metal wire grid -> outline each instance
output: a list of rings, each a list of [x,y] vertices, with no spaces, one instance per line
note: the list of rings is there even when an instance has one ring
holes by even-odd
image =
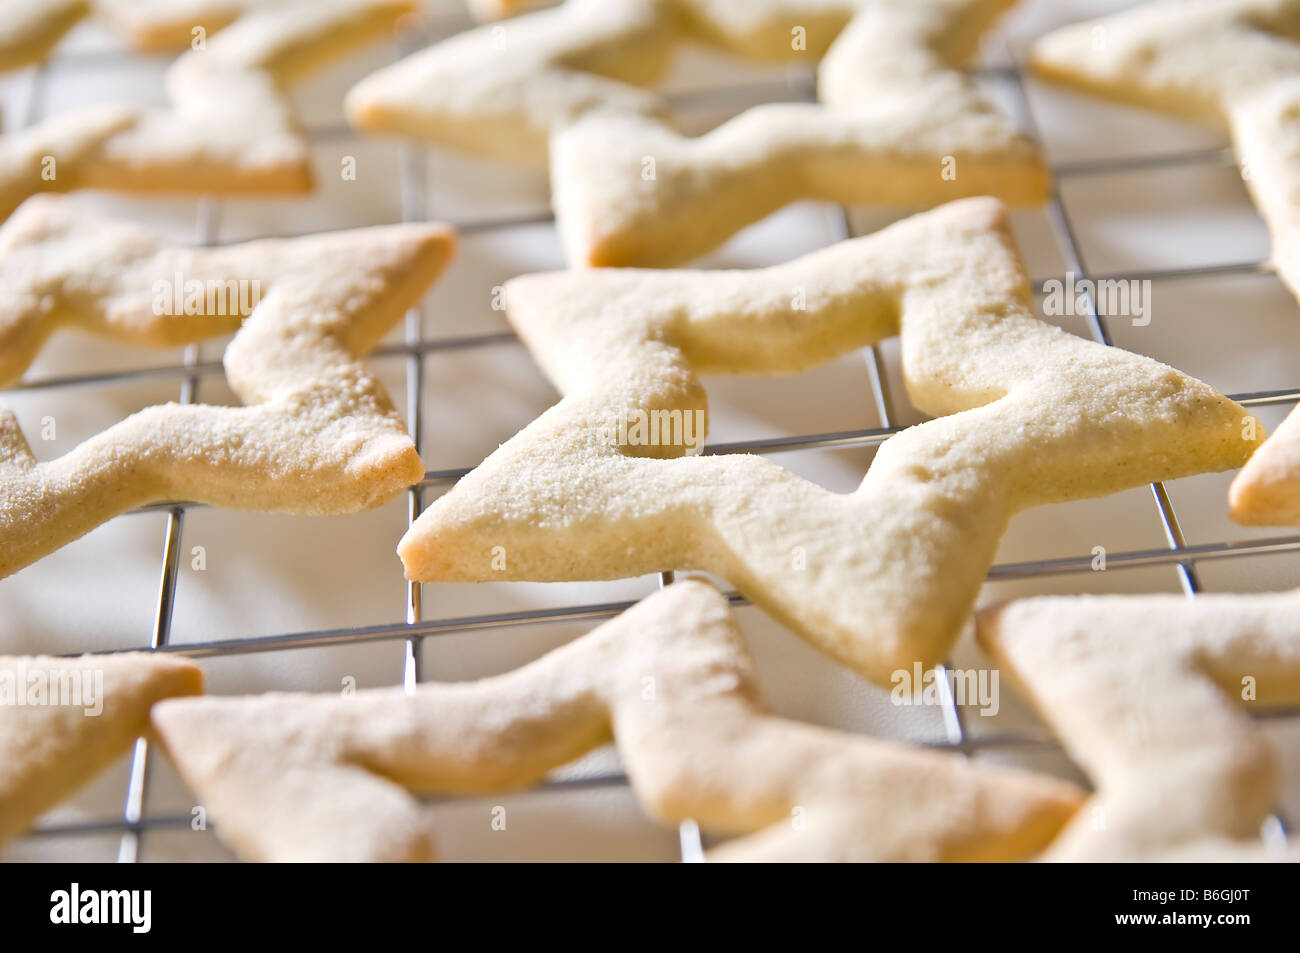
[[[632,602],[600,603],[461,617],[423,618],[420,584],[406,582],[404,623],[285,633],[243,639],[211,640],[175,646],[169,643],[185,512],[202,504],[175,502],[142,507],[134,512],[166,512],[159,591],[149,648],[195,659],[401,639],[406,643],[401,685],[410,694],[423,678],[421,645],[426,638],[486,629],[505,630],[525,625],[606,620],[626,610]],[[1057,182],[1074,177],[1205,163],[1235,165],[1230,148],[1061,163],[1053,167],[1053,188],[1047,212],[1066,265],[1075,278],[1161,280],[1272,273],[1268,262],[1257,261],[1090,276]],[[1300,535],[1187,545],[1173,504],[1162,483],[1150,487],[1168,547],[1107,554],[1108,569],[1172,565],[1184,592],[1191,597],[1200,591],[1195,565],[1201,561],[1300,552]],[[142,737],[133,751],[121,818],[41,826],[25,835],[34,839],[120,833],[119,862],[139,861],[146,830],[189,826],[191,815],[146,813],[151,761],[150,745]],[[878,446],[899,431],[880,350],[872,345],[863,355],[881,427],[706,445],[705,454],[763,453]],[[408,429],[419,451],[425,354],[519,344],[512,332],[500,332],[431,339],[424,337],[422,307],[406,315],[404,342],[377,347],[375,356],[405,356]],[[181,404],[196,401],[201,377],[222,372],[221,361],[200,361],[198,345],[190,345],[179,364],[57,376],[25,381],[10,389],[27,391],[154,379],[179,379]],[[969,736],[941,665],[935,681],[941,692],[945,740],[930,746],[972,757],[983,749],[1061,747],[1050,735],[1024,733]],[[399,185],[403,221],[426,219],[425,171],[429,150],[407,144],[401,148]],[[816,101],[812,72],[778,87],[762,83],[702,90],[670,97],[677,108],[722,102],[729,96],[769,91],[780,97],[793,85],[803,98]],[[1093,556],[1089,555],[999,564],[988,573],[988,580],[1019,579],[1090,572]],[[1007,67],[971,70],[972,74],[1011,79],[1020,123],[1036,139],[1039,135],[1021,64],[1011,55]],[[449,488],[473,467],[430,471],[408,491],[408,525],[422,512],[426,491]],[[532,791],[555,791],[626,785],[628,778],[621,772],[549,780]],[[554,222],[549,214],[455,223],[464,235]],[[1284,405],[1300,402],[1300,384],[1294,387],[1229,395],[1245,407]],[[218,230],[219,205],[210,198],[196,204],[196,243],[213,244]],[[37,122],[50,63],[35,67],[20,125]],[[704,860],[701,833],[690,819],[678,831],[683,862]],[[1114,346],[1105,318],[1090,297],[1085,317],[1094,341]],[[117,65],[119,54],[89,53],[53,61],[93,66]],[[307,132],[316,141],[355,135],[347,127],[321,127]],[[847,210],[839,208],[840,238],[854,237]],[[406,46],[414,49],[432,40],[432,33],[408,36]],[[1260,715],[1264,718],[1300,718],[1300,710],[1288,709]],[[1286,822],[1275,816],[1269,835],[1285,839]],[[733,591],[727,597],[734,606],[749,602]],[[660,586],[672,584],[673,572],[660,573]],[[132,646],[108,651],[139,651]]]

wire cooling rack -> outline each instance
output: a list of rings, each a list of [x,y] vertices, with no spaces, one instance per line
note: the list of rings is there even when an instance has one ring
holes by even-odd
[[[605,602],[456,617],[424,618],[420,584],[405,583],[405,622],[288,632],[247,638],[169,644],[186,512],[200,504],[177,502],[139,508],[135,513],[165,513],[166,523],[150,648],[198,659],[398,640],[406,646],[400,681],[409,694],[423,680],[422,647],[425,639],[480,630],[500,630],[547,623],[598,622],[623,612],[632,602]],[[1095,275],[1087,269],[1071,218],[1061,197],[1060,183],[1089,176],[1203,164],[1236,165],[1230,148],[1182,150],[1138,157],[1104,158],[1053,165],[1053,190],[1046,211],[1066,266],[1077,282],[1083,279],[1172,280],[1272,273],[1269,262],[1259,261]],[[1106,553],[1107,569],[1171,566],[1185,595],[1199,593],[1198,562],[1300,552],[1300,534],[1187,544],[1173,502],[1162,483],[1150,485],[1151,499],[1165,537],[1166,546]],[[26,834],[28,838],[70,838],[120,834],[117,856],[120,862],[137,862],[149,830],[190,827],[191,814],[145,812],[154,754],[147,740],[139,739],[133,749],[121,816],[104,820],[45,824]],[[873,346],[863,353],[880,427],[706,445],[705,454],[769,453],[878,446],[900,430],[880,348]],[[407,421],[412,438],[420,450],[426,356],[434,353],[518,345],[512,332],[494,332],[432,339],[424,336],[422,308],[407,314],[403,341],[379,346],[371,355],[405,358]],[[158,379],[179,381],[179,402],[196,402],[202,377],[222,373],[221,361],[199,359],[200,347],[191,344],[177,364],[27,379],[11,390],[32,391]],[[969,734],[947,678],[935,677],[943,710],[944,739],[928,745],[972,757],[989,748],[1060,748],[1051,736],[1030,732]],[[815,102],[815,82],[812,71],[793,71],[787,83],[769,89],[762,83],[693,91],[670,98],[676,108],[723,102],[737,92],[796,96]],[[399,186],[403,222],[426,218],[424,170],[430,154],[424,147],[409,144],[401,147]],[[1095,556],[1088,555],[997,564],[988,575],[990,582],[1090,572]],[[1022,65],[1011,55],[1006,66],[970,70],[972,74],[1009,80],[1014,90],[1014,112],[1025,130],[1038,139],[1038,128]],[[38,122],[42,111],[42,90],[51,70],[71,61],[86,62],[119,54],[94,52],[64,56],[34,69],[20,126]],[[407,492],[408,526],[421,512],[429,494],[447,490],[473,467],[433,470]],[[463,235],[495,232],[553,222],[549,214],[454,222]],[[627,785],[627,776],[618,770],[588,776],[550,780],[530,790],[543,791]],[[405,53],[465,27],[463,20],[440,16],[404,39]],[[214,243],[221,209],[218,200],[200,198],[195,207],[195,233],[198,244]],[[1300,402],[1300,386],[1229,395],[1249,408]],[[682,861],[703,861],[704,845],[698,825],[688,820],[678,830]],[[1089,296],[1084,316],[1092,340],[1114,346],[1107,319]],[[355,135],[347,127],[321,126],[307,132],[316,141]],[[839,238],[856,237],[847,209],[838,209]],[[1287,822],[1277,814],[1265,834],[1275,840],[1286,838]],[[1300,710],[1283,709],[1258,717],[1300,719]],[[727,596],[735,606],[748,602],[734,591]],[[672,584],[673,572],[663,572],[659,585]],[[108,651],[139,651],[138,644]]]

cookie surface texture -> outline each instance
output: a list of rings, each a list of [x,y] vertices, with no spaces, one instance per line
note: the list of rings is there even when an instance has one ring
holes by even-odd
[[[1037,41],[1031,63],[1044,76],[1115,100],[1222,127],[1230,133],[1247,187],[1270,230],[1273,263],[1281,279],[1300,300],[1300,0],[1201,0],[1197,2],[1149,4],[1114,16],[1068,26]],[[1231,518],[1247,525],[1300,525],[1300,412],[1294,412],[1232,482],[1229,500]]]
[[[522,788],[613,737],[639,801],[651,816],[670,825],[690,817],[709,829],[744,835],[710,853],[713,860],[960,860],[1021,858],[1040,850],[1077,809],[1081,793],[1070,784],[1043,776],[973,763],[959,757],[791,722],[766,713],[758,700],[750,657],[725,599],[707,583],[683,580],[581,638],[513,672],[475,682],[357,692],[356,696],[277,694],[160,705],[153,712],[154,727],[187,784],[210,810],[222,839],[249,860],[429,860],[435,852],[429,815],[415,795],[487,793]]]
[[[127,192],[199,195],[300,194],[313,189],[310,147],[297,124],[285,90],[310,72],[364,45],[390,35],[399,18],[415,9],[410,0],[324,0],[255,10],[205,39],[201,48],[188,50],[171,64],[164,78],[169,106],[161,108],[106,104],[77,108],[0,137],[0,220],[9,215],[24,199],[39,192],[103,189]]]
[[[1097,786],[1097,793],[1052,846],[1047,859],[1082,861],[1177,859],[1260,859],[1270,854],[1260,841],[1261,824],[1279,805],[1281,787],[1274,750],[1248,711],[1300,703],[1300,591],[1273,595],[1047,597],[1024,599],[978,615],[978,641],[1014,680]]]
[[[227,380],[245,407],[171,403],[142,410],[51,461],[36,461],[13,413],[0,407],[0,576],[8,575],[125,510],[152,502],[187,500],[241,508],[298,513],[348,513],[378,505],[424,476],[419,457],[385,388],[361,359],[434,281],[455,250],[455,232],[439,224],[394,225],[209,248],[173,247],[135,224],[93,217],[67,196],[37,196],[0,229],[0,356],[0,381],[15,381],[54,328],[73,326],[134,344],[168,347],[238,330],[223,356]]]
[[[33,656],[0,656],[0,842],[26,829],[34,819],[75,791],[126,752],[133,741],[147,730],[149,706],[164,698],[201,693],[202,673],[192,662],[160,654],[130,653],[76,658]]]
[[[756,271],[670,271],[601,269],[523,276],[505,285],[506,316],[563,398],[426,509],[398,546],[409,579],[424,581],[609,580],[671,569],[715,572],[820,649],[883,686],[897,670],[939,662],[966,621],[1010,516],[1029,506],[1097,496],[1150,482],[1240,466],[1260,439],[1250,414],[1206,385],[1154,360],[1083,340],[1035,318],[1026,276],[1000,204],[972,198],[908,219],[871,236],[845,241],[785,264]],[[707,399],[697,373],[789,374],[802,371],[897,334],[911,403],[937,418],[898,433],[882,445],[857,491],[846,495],[829,492],[756,455],[699,455],[707,428]]]
[[[991,194],[1013,203],[1038,204],[1048,195],[1048,174],[1036,147],[959,71],[1009,0],[761,0],[739,3],[728,0],[571,0],[567,4],[457,35],[366,78],[348,94],[348,115],[359,129],[418,137],[499,158],[549,167],[557,223],[570,265],[679,265],[718,246],[735,232],[798,199],[823,199],[847,204],[932,205],[962,197]],[[818,60],[818,102],[756,106],[698,138],[681,135],[667,119],[668,102],[645,88],[663,76],[680,41],[697,39],[751,59],[811,63]]]

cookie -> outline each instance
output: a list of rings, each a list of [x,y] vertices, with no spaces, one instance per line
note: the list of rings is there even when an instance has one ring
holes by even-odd
[[[1011,860],[1039,851],[1079,806],[1081,792],[1065,782],[866,737],[791,722],[768,714],[759,702],[751,659],[725,598],[705,582],[685,581],[667,587],[584,637],[512,672],[468,684],[422,684],[409,696],[400,688],[362,691],[350,696],[277,694],[168,703],[154,709],[153,726],[184,780],[210,812],[222,839],[246,859],[268,861],[409,861],[433,858],[431,822],[416,795],[477,794],[523,788],[608,740],[615,740],[635,793],[648,814],[669,825],[691,818],[707,829],[743,834],[711,853],[714,860]]]
[[[1049,194],[1048,174],[1035,145],[985,99],[959,69],[1010,0],[769,0],[739,4],[723,0],[641,0],[613,5],[600,0],[570,0],[562,6],[460,34],[374,74],[352,89],[345,105],[358,129],[412,136],[504,159],[549,166],[557,224],[570,264],[667,266],[687,261],[716,247],[738,230],[799,199],[819,199],[849,204],[931,205],[966,196],[992,194],[1014,203],[1037,204]],[[658,80],[683,37],[698,38],[754,59],[819,59],[818,102],[757,106],[700,137],[682,136],[665,118],[667,103],[658,95],[638,87]]]
[[[1138,105],[1222,127],[1231,134],[1247,186],[1271,233],[1273,262],[1280,278],[1300,298],[1300,0],[1202,0],[1179,4],[1152,4],[1105,18],[1072,25],[1040,39],[1033,49],[1032,63],[1045,77],[1129,104]],[[1300,525],[1300,413],[1295,413],[1234,481],[1230,496],[1231,515],[1236,522],[1253,525]]]
[[[0,10],[0,73],[43,60],[63,36],[90,11],[90,0],[9,0]]]
[[[1095,784],[1098,791],[1052,846],[1046,859],[1098,861],[1229,855],[1245,851],[1264,853],[1258,839],[1262,823],[1277,808],[1281,793],[1276,757],[1268,741],[1245,711],[1300,703],[1300,591],[1273,595],[1046,597],[1026,599],[978,614],[978,641],[1019,686]]]
[[[469,11],[474,18],[480,21],[493,21],[510,17],[546,6],[552,6],[555,0],[468,0]]]
[[[399,18],[415,9],[411,0],[327,0],[321,4],[274,7],[250,13],[175,60],[165,76],[170,107],[157,108],[111,105],[90,106],[56,115],[32,127],[0,137],[0,219],[10,214],[26,197],[39,192],[94,188],[140,193],[213,194],[302,194],[312,189],[309,147],[298,128],[284,90],[313,70],[391,32]]]
[[[143,346],[174,346],[238,330],[224,354],[226,377],[245,407],[164,404],[142,410],[48,463],[35,460],[12,412],[0,410],[0,578],[14,572],[119,513],[149,502],[180,500],[290,513],[345,513],[379,505],[423,476],[423,468],[403,422],[382,385],[360,359],[424,293],[454,252],[454,232],[439,224],[396,225],[208,248],[175,248],[134,224],[91,216],[69,197],[33,197],[0,231],[0,381],[15,380],[54,328],[72,326]]]
[[[1245,525],[1300,525],[1300,410],[1294,410],[1283,422],[1268,441],[1258,449],[1232,483],[1229,490],[1230,515],[1235,522]]]
[[[104,20],[136,49],[144,51],[158,51],[178,49],[191,44],[197,27],[209,35],[221,30],[242,16],[277,6],[284,8],[296,3],[304,9],[314,0],[181,0],[94,0],[95,13]]]
[[[0,842],[23,831],[31,822],[113,763],[148,727],[149,706],[164,698],[201,693],[202,673],[192,662],[159,654],[135,653],[74,658],[0,656]]]
[[[423,581],[608,580],[668,569],[700,569],[718,574],[819,648],[881,685],[896,671],[940,662],[968,617],[1010,516],[1028,506],[1103,495],[1156,480],[1240,466],[1260,439],[1247,411],[1202,383],[1145,357],[1088,342],[1035,319],[1026,276],[1000,202],[971,198],[910,218],[876,234],[831,246],[784,265],[753,271],[588,270],[518,277],[505,285],[507,318],[564,398],[488,458],[420,516],[398,546],[409,579]],[[897,334],[911,403],[938,417],[886,440],[857,491],[846,496],[829,492],[758,456],[698,456],[707,427],[707,399],[696,373],[786,374],[802,371]]]
[[[548,136],[590,110],[662,114],[667,106],[658,95],[638,87],[656,81],[664,73],[677,40],[676,16],[672,0],[632,0],[620,3],[580,0],[495,25],[484,26],[451,37],[366,77],[350,90],[344,103],[349,119],[358,129],[416,137],[485,155],[546,168]]]
[[[205,36],[227,26],[242,14],[271,6],[266,0],[92,0],[8,0],[0,16],[0,72],[43,60],[70,28],[93,13],[104,20],[135,49],[142,51],[174,50],[193,44],[198,30]],[[282,8],[295,0],[275,0]],[[304,7],[313,0],[296,0]]]

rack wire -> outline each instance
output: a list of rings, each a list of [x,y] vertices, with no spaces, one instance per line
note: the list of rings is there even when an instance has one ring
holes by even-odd
[[[506,631],[521,626],[606,620],[634,605],[624,601],[425,619],[421,584],[405,582],[405,622],[173,644],[169,643],[186,511],[203,504],[180,501],[141,507],[131,513],[166,513],[158,595],[149,649],[197,659],[399,640],[406,646],[400,682],[409,694],[425,677],[421,647],[428,638],[480,630]],[[1104,275],[1090,274],[1059,187],[1062,181],[1094,175],[1205,164],[1236,165],[1230,148],[1214,148],[1054,164],[1052,192],[1046,210],[1067,269],[1076,279],[1165,281],[1272,273],[1267,261],[1232,262]],[[1300,552],[1300,534],[1187,544],[1172,500],[1162,483],[1153,483],[1152,501],[1166,540],[1166,547],[1107,553],[1107,570],[1169,566],[1188,597],[1201,591],[1196,568],[1199,562]],[[120,834],[118,861],[138,862],[148,830],[189,827],[192,815],[147,812],[152,751],[143,737],[133,748],[123,809],[119,817],[42,825],[24,835],[29,838],[70,838]],[[898,423],[880,349],[874,345],[862,351],[880,427],[705,445],[704,454],[775,454],[805,450],[877,447],[905,427]],[[372,356],[405,357],[407,418],[410,435],[420,450],[425,356],[461,350],[520,346],[511,331],[433,338],[425,337],[423,306],[407,313],[403,341],[376,347]],[[27,379],[8,390],[31,391],[156,380],[178,380],[180,403],[195,402],[202,378],[224,372],[220,361],[200,360],[198,345],[188,346],[180,363]],[[927,746],[969,757],[991,749],[1061,748],[1052,736],[1032,731],[970,735],[944,673],[948,662],[936,667],[945,738]],[[756,93],[816,100],[814,74],[808,70],[779,85],[763,82],[699,90],[668,97],[676,108],[697,108]],[[403,222],[426,218],[425,174],[430,150],[409,143],[401,147],[399,188]],[[38,121],[48,72],[53,66],[97,69],[121,63],[121,54],[96,52],[67,55],[34,67],[20,126]],[[990,582],[1091,572],[1093,554],[998,564],[987,574]],[[1008,66],[972,69],[970,74],[1010,80],[1020,124],[1034,139],[1040,138],[1023,68],[1008,46]],[[408,526],[419,515],[430,492],[444,491],[473,468],[469,466],[427,472],[422,480],[408,489]],[[590,776],[551,778],[529,791],[564,791],[623,786],[629,782],[623,771],[611,771]],[[464,235],[553,223],[550,213],[452,223]],[[403,55],[464,27],[442,15],[403,37]],[[1244,407],[1287,405],[1300,401],[1298,386],[1231,394]],[[218,230],[220,202],[206,197],[196,203],[196,243],[213,244]],[[678,828],[682,861],[703,861],[704,843],[698,824],[688,819]],[[1089,296],[1085,316],[1092,340],[1114,347],[1106,319]],[[318,142],[357,135],[345,126],[308,128],[308,137]],[[1258,714],[1259,719],[1300,719],[1300,707]],[[855,237],[846,208],[837,214],[840,239]],[[1287,822],[1275,815],[1265,835],[1284,840]],[[733,606],[749,604],[739,593],[726,593]],[[673,572],[662,572],[660,586],[673,584]],[[102,652],[140,651],[137,645]]]

